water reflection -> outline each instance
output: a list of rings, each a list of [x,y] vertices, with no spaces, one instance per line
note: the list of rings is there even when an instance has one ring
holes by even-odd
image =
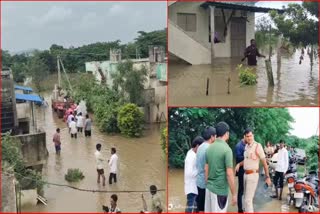
[[[201,65],[193,66],[172,62],[169,63],[169,105],[197,105],[233,106],[272,105],[292,105],[315,106],[318,104],[318,98],[319,62],[315,56],[314,65],[310,64],[310,58],[306,56],[299,66],[300,51],[295,51],[292,55],[288,54],[282,54],[281,62],[278,66],[276,54],[271,59],[275,85],[273,88],[269,88],[264,59],[258,59],[258,65],[256,69],[257,78],[258,82],[256,86],[242,87],[240,85],[238,74],[235,68],[240,62],[241,58],[217,58],[213,66],[209,65]],[[208,97],[206,96],[207,78],[210,80]],[[231,79],[230,92],[228,95],[228,76]]]

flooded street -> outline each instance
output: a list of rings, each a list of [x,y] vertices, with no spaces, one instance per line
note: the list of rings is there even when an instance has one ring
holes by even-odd
[[[265,62],[263,58],[258,58],[258,65],[256,69],[258,85],[241,87],[236,69],[237,65],[241,62],[241,58],[216,58],[213,66],[209,65],[194,65],[194,66],[173,62],[169,62],[169,91],[168,95],[169,105],[175,106],[179,105],[198,106],[210,105],[221,106],[240,106],[277,105],[284,106],[288,105],[292,106],[296,105],[305,106],[318,106],[318,100],[319,62],[316,58],[311,70],[310,59],[305,53],[305,58],[300,66],[299,63],[300,52],[296,51],[292,56],[282,55],[282,62],[279,70],[277,70],[276,54],[271,58],[275,87],[268,87],[268,81],[265,66]],[[209,84],[208,97],[206,93],[207,78],[209,78]],[[228,94],[228,76],[231,80],[230,85],[230,94]]]
[[[49,153],[48,160],[43,169],[43,179],[49,182],[61,184],[67,184],[78,187],[93,190],[124,191],[140,191],[149,190],[149,186],[153,184],[160,189],[166,189],[166,162],[163,156],[160,144],[160,133],[158,125],[148,126],[143,137],[134,139],[132,138],[126,138],[119,135],[110,136],[100,132],[97,127],[93,126],[92,138],[86,138],[82,135],[78,133],[78,139],[71,139],[65,124],[51,109],[51,102],[48,95],[44,98],[50,103],[48,108],[44,109],[44,112],[38,111],[37,118],[37,126],[44,129],[47,134],[47,146]],[[83,192],[65,187],[51,186],[44,187],[44,195],[47,200],[48,205],[38,204],[36,207],[30,206],[21,207],[23,212],[102,212],[102,205],[106,205],[110,206],[110,197],[112,193],[101,193]],[[111,147],[116,147],[120,164],[117,184],[108,185],[109,170],[105,161],[105,165],[106,187],[97,184],[97,176],[94,152],[97,143],[102,143],[102,148],[101,152],[107,161],[111,157],[110,153]],[[116,193],[118,196],[118,206],[122,212],[138,212],[143,209],[141,197],[141,193]],[[64,176],[69,168],[79,168],[83,173],[85,177],[82,181],[72,184],[65,181]],[[62,148],[60,156],[56,156],[52,137],[57,127],[61,127],[61,134]],[[160,194],[164,207],[166,207],[166,192],[161,190]],[[151,196],[149,192],[144,193],[149,209]]]
[[[281,201],[270,198],[271,190],[269,189],[266,191],[264,190],[263,185],[264,181],[261,175],[254,199],[254,208],[256,212],[297,212],[299,211],[293,207],[295,206],[288,206],[286,203],[286,197],[287,189],[285,185],[283,193],[283,200]],[[184,194],[184,173],[183,169],[169,169],[168,188],[169,189],[168,210],[170,212],[181,212],[185,211],[186,197]],[[237,206],[233,206],[229,205],[227,212],[237,212]],[[235,184],[237,189],[237,177]]]

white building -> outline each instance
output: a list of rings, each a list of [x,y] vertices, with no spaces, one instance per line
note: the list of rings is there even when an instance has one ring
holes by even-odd
[[[148,122],[165,122],[167,118],[166,101],[167,79],[167,63],[164,57],[164,49],[157,47],[150,47],[149,54],[149,58],[137,59],[130,59],[133,63],[133,68],[136,69],[146,68],[148,72],[147,79],[145,83],[145,92],[144,96],[149,97],[145,99],[148,104],[144,106],[145,120]],[[105,83],[108,87],[112,87],[113,81],[113,74],[118,72],[117,67],[120,62],[125,61],[121,59],[121,52],[120,54],[115,51],[111,50],[110,53],[110,61],[100,61],[86,62],[85,65],[86,72],[91,72],[100,83],[102,79],[102,74],[105,79]]]
[[[170,59],[181,59],[191,64],[210,64],[213,59],[217,57],[238,57],[243,56],[244,50],[250,44],[250,40],[254,39],[255,23],[255,12],[269,12],[271,8],[256,7],[254,2],[228,2],[208,1],[188,2],[170,1],[168,12],[169,22],[168,26],[169,38],[169,55]],[[214,43],[210,42],[215,39]]]

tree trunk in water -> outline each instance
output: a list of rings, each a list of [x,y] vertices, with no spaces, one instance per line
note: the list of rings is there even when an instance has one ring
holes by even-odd
[[[280,72],[281,64],[281,49],[282,41],[282,37],[280,36],[278,40],[277,49],[277,71]]]
[[[311,45],[310,58],[310,62],[312,68],[313,65],[313,56],[314,52],[313,45]]]
[[[269,60],[265,60],[266,68],[267,75],[269,84],[269,86],[274,86],[274,82],[272,70],[271,61]]]

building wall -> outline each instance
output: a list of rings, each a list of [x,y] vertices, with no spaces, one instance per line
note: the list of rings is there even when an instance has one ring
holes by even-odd
[[[16,213],[17,209],[16,205],[15,186],[14,181],[15,183],[15,179],[14,175],[9,175],[5,173],[2,173],[1,178],[1,183],[2,187],[1,190],[2,192],[1,197],[1,212],[5,212]]]
[[[177,13],[192,13],[196,14],[196,20],[197,26],[196,32],[184,32],[188,35],[209,49],[211,48],[211,44],[209,41],[209,19],[210,9],[203,9],[200,5],[204,2],[176,2],[170,6],[168,14],[170,21],[177,25]],[[227,35],[224,43],[219,43],[215,44],[215,57],[231,57],[231,21],[228,26]],[[255,24],[254,13],[248,12],[247,14],[249,22],[247,22],[246,26],[246,34],[247,32],[246,41],[247,45],[251,44],[250,43],[250,39],[254,38],[254,26]],[[222,16],[221,9],[215,8],[215,16]],[[231,10],[225,10],[226,17],[229,17],[231,13]],[[240,11],[236,11],[234,17],[240,17],[241,15]],[[169,43],[170,46],[170,40]]]
[[[24,103],[18,103],[16,104],[17,112],[17,116],[18,120],[21,119],[27,118],[31,117],[31,109],[30,105],[32,105],[28,102]]]
[[[21,142],[22,146],[21,148],[24,162],[26,167],[30,166],[34,166],[42,164],[44,164],[48,156],[48,152],[46,146],[46,133],[44,132],[40,132],[40,133],[21,135],[14,136],[17,137]]]
[[[100,67],[102,71],[106,78],[106,82],[108,86],[108,87],[112,87],[113,83],[113,79],[112,74],[116,72],[117,72],[117,68],[118,62],[105,61],[97,62],[85,62],[86,72],[93,72],[91,73],[95,76],[96,80],[100,82],[101,80],[101,76],[99,72],[98,71],[98,67]],[[150,66],[149,59],[134,59],[135,60],[132,60],[134,69],[141,69],[143,65],[144,66],[149,70],[150,70]],[[149,84],[149,82],[148,82],[145,84]]]

